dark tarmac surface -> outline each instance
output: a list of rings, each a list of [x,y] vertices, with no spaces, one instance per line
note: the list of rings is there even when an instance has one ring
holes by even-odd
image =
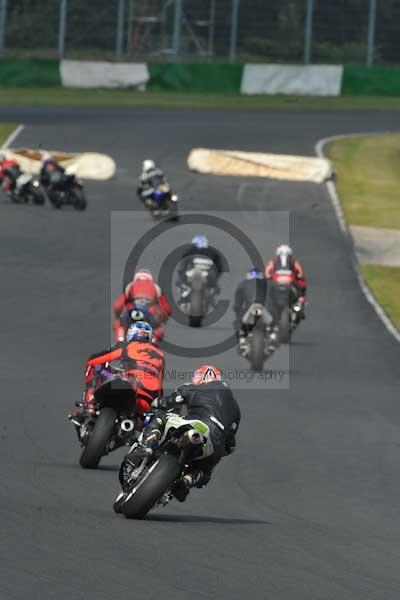
[[[311,154],[317,139],[342,132],[400,130],[400,115],[380,112],[249,112],[137,110],[2,110],[0,121],[20,121],[28,125],[14,145],[107,152],[118,162],[117,177],[108,183],[87,183],[89,209],[85,214],[0,203],[1,345],[0,455],[2,482],[0,489],[1,533],[0,600],[106,600],[131,597],[188,599],[359,600],[396,600],[400,595],[399,465],[400,461],[399,346],[386,331],[358,287],[347,242],[342,236],[324,186],[201,176],[188,172],[185,161],[189,149],[198,146]],[[110,257],[121,255],[153,224],[149,215],[134,213],[116,241],[109,212],[137,209],[133,191],[143,157],[159,160],[182,198],[182,208],[197,211],[217,211],[223,217],[233,210],[245,223],[256,210],[289,211],[290,242],[305,265],[310,282],[309,318],[296,333],[289,358],[283,349],[274,358],[276,368],[290,367],[290,389],[273,389],[274,385],[236,391],[244,414],[237,452],[221,464],[207,490],[195,491],[185,505],[173,504],[154,512],[143,522],[129,522],[113,514],[112,502],[117,490],[117,469],[123,452],[111,454],[97,472],[85,472],[77,465],[79,448],[66,415],[75,400],[80,398],[85,357],[110,343],[110,298],[117,292]],[[222,285],[228,298],[246,266],[244,257],[238,253]],[[230,312],[213,330],[198,332],[199,345],[230,332]],[[254,237],[266,259],[279,233],[267,228],[264,241],[255,222]],[[166,335],[182,344],[193,344],[193,331],[171,322]],[[224,369],[246,366],[232,349],[217,359]],[[168,368],[179,368],[185,361],[178,356],[167,356]],[[226,239],[224,250],[231,259],[233,247]],[[159,250],[153,251],[154,267],[160,264]],[[187,242],[184,229],[179,242]]]

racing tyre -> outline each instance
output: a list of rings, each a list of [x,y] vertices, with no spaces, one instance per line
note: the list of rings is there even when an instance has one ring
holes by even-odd
[[[117,413],[111,407],[105,407],[100,411],[86,445],[80,457],[80,467],[88,469],[96,469],[101,459],[107,452],[107,445],[113,433],[117,417]]]
[[[202,289],[198,290],[192,290],[191,296],[190,307],[189,325],[192,327],[200,327],[202,323],[203,315],[203,298]]]
[[[59,194],[53,192],[49,194],[49,198],[50,202],[55,209],[61,209],[63,202],[60,197]]]
[[[279,339],[280,343],[284,344],[288,344],[290,340],[290,334],[291,336],[290,327],[290,312],[287,306],[282,312],[279,325]]]
[[[171,202],[170,207],[169,217],[168,217],[171,221],[175,222],[179,221],[179,215],[178,208],[176,204],[176,203]]]
[[[195,328],[201,327],[202,323],[202,317],[193,316],[189,316],[189,326]]]
[[[122,507],[124,503],[125,497],[124,493],[122,492],[120,492],[120,493],[115,500],[113,504],[113,509],[116,514],[121,514],[122,512]]]
[[[264,348],[265,350],[265,338],[263,329],[259,327],[255,327],[252,333],[252,336],[250,348],[250,353],[249,357],[252,368],[255,371],[262,371],[265,357]]]
[[[150,510],[166,491],[170,488],[181,472],[181,467],[178,463],[176,455],[162,454],[156,461],[128,495],[122,507],[122,511],[125,517],[129,519],[143,519]]]
[[[30,188],[30,194],[34,205],[41,206],[45,204],[46,197],[43,188],[39,187],[36,187],[32,185]]]
[[[83,190],[79,188],[75,188],[71,193],[71,194],[74,199],[74,207],[76,210],[85,211],[87,207],[87,203]]]

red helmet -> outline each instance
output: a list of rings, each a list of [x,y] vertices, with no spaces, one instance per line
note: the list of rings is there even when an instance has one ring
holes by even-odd
[[[204,365],[195,370],[193,375],[192,382],[194,384],[199,385],[213,381],[222,381],[222,375],[221,370],[216,367],[208,365]]]
[[[138,280],[145,280],[153,282],[153,277],[151,271],[143,268],[144,269],[138,269],[135,274],[133,280],[134,282]]]

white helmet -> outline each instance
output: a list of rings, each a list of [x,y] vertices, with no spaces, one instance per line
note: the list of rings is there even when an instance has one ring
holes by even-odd
[[[147,159],[143,161],[143,171],[146,172],[150,171],[154,169],[155,169],[155,163],[154,161],[150,159]]]
[[[293,251],[291,247],[285,244],[281,245],[276,249],[276,255],[279,256],[285,255],[286,256],[293,256]]]
[[[290,259],[293,255],[293,251],[291,247],[285,244],[279,246],[276,250],[276,256],[279,257],[282,267],[286,267],[289,268],[290,263]]]
[[[153,276],[150,270],[143,268],[136,270],[133,280],[135,282],[139,280],[146,280],[152,282],[153,282]]]
[[[44,152],[42,156],[42,163],[45,163],[53,160],[53,159],[52,155],[48,152]]]

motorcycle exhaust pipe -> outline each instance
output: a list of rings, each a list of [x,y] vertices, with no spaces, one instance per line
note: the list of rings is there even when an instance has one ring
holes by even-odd
[[[133,421],[129,419],[126,419],[121,422],[121,430],[125,432],[125,433],[129,433],[133,431],[135,427],[135,426]]]
[[[194,430],[190,430],[188,433],[188,441],[194,445],[198,445],[203,443],[203,439],[200,433]]]

